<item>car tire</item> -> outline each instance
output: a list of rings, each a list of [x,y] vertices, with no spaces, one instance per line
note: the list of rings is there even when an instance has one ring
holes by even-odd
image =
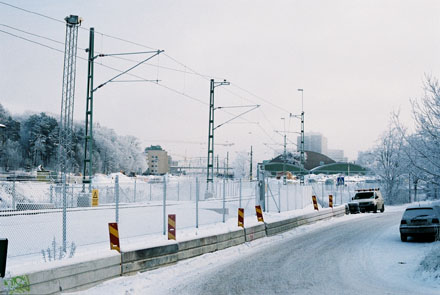
[[[407,240],[407,235],[405,234],[400,234],[401,240],[402,242],[406,242]]]
[[[382,214],[385,210],[385,205],[383,204],[381,209],[380,210],[380,211]]]
[[[377,205],[375,205],[373,209],[373,213],[377,213]]]

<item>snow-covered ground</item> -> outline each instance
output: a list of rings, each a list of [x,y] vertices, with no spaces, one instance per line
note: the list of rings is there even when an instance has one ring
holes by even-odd
[[[73,258],[65,257],[60,262],[59,257],[63,234],[63,216],[62,209],[15,211],[8,210],[0,213],[1,235],[8,238],[9,242],[7,271],[10,276],[85,260],[91,257],[102,257],[113,253],[109,250],[108,223],[117,221],[115,203],[110,202],[114,196],[104,189],[100,191],[100,207],[77,207],[67,208],[66,233],[67,257],[74,247]],[[246,224],[251,224],[255,217],[255,182],[242,182],[242,198],[239,197],[239,182],[226,182],[223,190],[223,182],[217,183],[218,194],[212,198],[205,200],[203,187],[200,188],[198,211],[196,209],[194,179],[171,177],[167,183],[165,214],[177,214],[177,238],[179,239],[188,235],[198,236],[205,231],[210,233],[230,227],[236,227],[238,206],[245,208]],[[121,191],[132,198],[130,203],[127,197],[118,207],[119,230],[122,250],[132,249],[141,243],[143,247],[168,243],[163,231],[164,227],[163,188],[164,184],[159,182],[163,178],[152,178],[150,184],[140,177],[135,184],[132,178],[119,175]],[[311,188],[291,184],[285,188],[273,182],[274,192],[267,196],[269,215],[278,215],[278,210],[283,214],[301,214],[303,208],[311,211]],[[38,196],[45,195],[40,193],[46,186],[46,195],[50,195],[50,183],[20,183],[16,182],[15,189],[20,198],[32,199],[35,188],[38,188]],[[107,177],[97,176],[96,185],[114,187],[115,175]],[[137,188],[136,202],[133,202],[134,191],[127,193],[128,188]],[[223,224],[223,191],[225,192],[225,224]],[[141,190],[142,186],[147,188],[147,192]],[[195,228],[197,218],[199,228]],[[42,201],[41,197],[32,200]],[[9,181],[3,188],[10,185]],[[55,194],[51,197],[56,200]]]
[[[72,245],[75,249],[73,257],[59,260],[59,248],[62,244],[63,221],[61,209],[18,211],[7,210],[0,213],[1,236],[9,239],[7,275],[13,275],[86,260],[92,257],[101,257],[114,254],[109,250],[108,233],[108,222],[116,222],[115,196],[114,192],[116,175],[119,179],[120,193],[120,201],[118,213],[121,244],[123,250],[136,248],[141,243],[143,247],[168,243],[164,234],[163,202],[164,188],[163,177],[128,177],[120,173],[109,175],[96,175],[93,186],[99,189],[99,207],[78,208],[76,198],[81,194],[82,186],[74,184],[75,178],[71,182],[67,201],[66,240],[68,256]],[[182,176],[178,177],[168,176],[166,184],[166,214],[177,214],[177,239],[201,235],[205,231],[210,233],[236,226],[237,210],[240,206],[245,209],[245,224],[248,225],[255,221],[256,182],[242,181],[241,199],[240,197],[240,181],[219,181],[214,184],[214,198],[205,199],[205,182],[199,178],[199,193],[198,215],[196,209],[196,182],[194,177]],[[367,178],[351,177],[346,179],[347,186],[341,187],[326,184],[330,176],[309,176],[317,182],[312,185],[301,186],[295,181],[291,181],[285,186],[275,179],[269,180],[267,187],[267,221],[312,211],[311,202],[311,195],[316,195],[320,204],[325,207],[328,205],[327,195],[332,193],[336,204],[348,201],[356,188],[373,185],[366,182]],[[42,182],[16,182],[14,188],[10,181],[0,182],[0,194],[2,207],[12,205],[12,194],[15,189],[16,202],[54,203],[58,209],[62,202],[60,196],[53,184]],[[225,196],[225,215],[226,223],[222,223],[223,191]],[[197,216],[199,228],[195,228]],[[54,252],[58,254],[54,262]],[[48,253],[52,256],[49,260]]]
[[[353,286],[359,286],[358,294],[440,294],[439,263],[438,255],[440,248],[440,243],[413,242],[403,243],[399,240],[398,223],[405,206],[393,207],[388,206],[386,214],[364,214],[350,215],[297,228],[282,234],[257,240],[231,248],[179,262],[175,265],[161,268],[132,276],[117,278],[76,294],[177,294],[200,294],[199,285],[207,284],[221,273],[222,269],[226,272],[246,267],[246,261],[254,261],[278,245],[290,240],[294,244],[302,238],[316,236],[319,241],[324,233],[336,228],[343,229],[345,224],[361,224],[365,228],[372,219],[384,218],[391,226],[384,226],[384,230],[376,233],[373,237],[360,240],[361,245],[356,244],[356,237],[347,245],[339,245],[331,251],[326,251],[324,243],[321,253],[309,255],[317,259],[305,263],[309,266],[303,271],[308,273],[316,267],[316,273],[327,275],[321,281],[312,282],[313,278],[304,278],[311,287],[307,294],[335,294],[335,290],[341,294],[351,294]],[[327,274],[324,268],[333,262],[336,257],[325,257],[338,252],[339,246],[345,252],[344,259],[335,262],[337,273],[333,269]],[[248,273],[245,280],[232,280],[228,285],[244,284],[259,285],[262,284],[254,274]],[[278,284],[287,284],[286,280],[281,278],[273,284],[281,288],[263,289],[259,291],[266,294],[282,292],[284,286]],[[277,265],[265,265],[267,268],[259,271],[265,273],[273,272]],[[349,229],[340,232],[338,243],[344,240],[343,236],[350,233]],[[313,283],[319,284],[319,293],[313,291]],[[253,292],[245,289],[242,294],[253,294]],[[301,294],[291,286],[291,292]],[[328,278],[333,282],[326,288]],[[221,294],[227,294],[231,291],[223,290]],[[375,224],[383,224],[379,219]],[[311,249],[304,251],[310,253]],[[386,290],[391,287],[396,289]]]

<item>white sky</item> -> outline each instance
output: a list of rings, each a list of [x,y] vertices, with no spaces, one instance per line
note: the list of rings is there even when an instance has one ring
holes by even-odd
[[[356,1],[352,0],[340,1],[311,0],[305,1],[154,1],[146,0],[124,1],[58,1],[54,0],[32,1],[2,1],[61,20],[71,13],[84,18],[83,28],[93,27],[99,32],[164,50],[166,54],[200,73],[220,79],[227,79],[233,85],[216,88],[216,106],[262,104],[261,108],[246,115],[247,124],[230,124],[216,130],[216,143],[235,143],[229,149],[232,159],[236,152],[246,150],[253,145],[257,160],[273,157],[273,151],[262,143],[282,143],[282,137],[272,131],[284,129],[281,117],[288,117],[289,112],[297,114],[301,111],[301,96],[297,89],[304,88],[305,131],[320,132],[328,138],[329,148],[343,149],[350,160],[356,159],[357,152],[372,147],[380,134],[387,128],[391,111],[401,109],[402,121],[411,124],[409,99],[421,97],[424,73],[437,76],[439,67],[440,37],[439,1]],[[207,157],[209,79],[191,74],[189,69],[162,55],[132,72],[148,79],[161,79],[160,84],[203,101],[203,104],[151,83],[110,83],[95,93],[95,122],[114,129],[120,134],[131,134],[141,139],[143,145],[160,144],[176,158],[198,156]],[[28,111],[60,114],[63,54],[16,38],[0,31],[0,102],[14,114]],[[4,25],[63,41],[65,36],[65,25],[0,4],[0,30],[22,36],[62,50],[62,45],[19,32]],[[75,107],[75,120],[85,120],[86,62],[78,59]],[[96,34],[95,51],[110,53],[141,51],[145,48]],[[95,65],[95,86],[118,73]],[[131,63],[107,57],[96,61],[123,70],[130,67]],[[88,47],[88,31],[80,29],[78,47]],[[286,120],[286,129],[297,133],[300,128],[298,119]],[[227,120],[231,115],[216,111],[216,125]],[[278,106],[278,109],[237,87],[245,89]],[[217,145],[214,153],[224,157],[227,149]],[[87,58],[84,50],[78,50],[78,57]],[[180,70],[156,69],[158,65]],[[290,134],[291,140],[295,142],[296,134]],[[204,144],[184,144],[189,141]],[[140,60],[141,56],[129,57]]]

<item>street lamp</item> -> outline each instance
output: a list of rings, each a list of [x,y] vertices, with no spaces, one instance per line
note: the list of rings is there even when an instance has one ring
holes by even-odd
[[[303,113],[303,93],[304,91],[301,87],[300,89],[296,89],[300,92],[301,92],[301,110]]]

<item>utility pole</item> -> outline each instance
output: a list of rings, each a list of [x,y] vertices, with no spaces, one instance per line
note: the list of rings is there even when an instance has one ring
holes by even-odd
[[[252,164],[253,158],[252,160],[253,154],[252,147],[251,145],[250,156],[250,168],[249,177],[251,182],[253,177],[252,172],[253,172],[252,169]]]
[[[301,169],[302,169],[300,177],[300,184],[303,185],[304,185],[304,167],[305,163],[304,150],[304,112],[302,112],[301,115],[301,148],[300,146],[301,151],[300,153]]]
[[[303,96],[304,90],[301,88],[297,90],[301,92],[301,137],[301,145],[300,149],[301,149],[300,155],[301,167],[302,170],[300,176],[300,184],[303,185],[304,185],[304,167],[305,163],[304,152],[304,117],[303,100]]]
[[[286,162],[287,158],[286,145],[286,134],[284,134],[284,144],[283,161],[283,185],[285,185],[287,184],[286,177]]]
[[[139,52],[120,53],[112,54],[102,54],[94,55],[94,28],[90,28],[89,42],[89,46],[86,50],[88,53],[88,72],[86,106],[85,134],[84,151],[83,183],[83,192],[85,192],[85,184],[89,184],[89,192],[91,192],[92,178],[93,173],[92,170],[93,140],[93,93],[110,82],[133,82],[137,80],[121,81],[115,80],[135,68],[163,52],[163,50]],[[105,82],[94,88],[94,60],[99,57],[123,55],[132,55],[135,54],[152,54],[152,55],[124,71],[123,71]],[[151,80],[145,80],[143,79],[136,82],[151,82]]]
[[[219,174],[219,156],[218,154],[216,158],[217,162],[217,177]]]
[[[301,114],[299,115],[294,115],[290,114],[290,118],[291,117],[299,118],[301,121],[301,131],[300,136],[301,140],[300,147],[300,162],[301,166],[300,179],[300,184],[304,186],[304,167],[305,163],[304,138],[304,119],[303,100],[303,94],[304,90],[301,88],[297,90],[302,93],[301,94]]]
[[[93,145],[92,138],[93,134],[92,130],[93,126],[93,95],[94,61],[94,28],[90,28],[89,39],[89,48],[87,49],[88,55],[87,95],[86,100],[86,107],[85,130],[84,156],[83,173],[83,187],[82,189],[85,193],[85,184],[89,184],[89,193],[91,190],[92,168],[92,156],[93,150],[92,143]]]
[[[214,113],[215,109],[214,104],[214,89],[219,86],[226,85],[230,85],[230,83],[225,80],[222,82],[215,82],[213,78],[210,81],[210,93],[209,116],[209,127],[208,144],[208,148],[207,171],[207,183],[213,183],[214,167],[213,162],[214,164],[214,131],[216,127],[214,125]],[[207,188],[208,190],[208,185]]]
[[[261,106],[259,105],[233,106],[221,107],[215,107],[214,100],[214,93],[215,87],[226,85],[230,85],[230,83],[225,80],[222,82],[215,82],[213,78],[210,81],[210,93],[209,116],[209,124],[208,147],[207,174],[207,193],[209,190],[209,183],[213,184],[214,166],[214,130],[232,121],[253,110]],[[214,127],[214,113],[216,109],[223,109],[225,108],[249,108],[249,109],[218,125]]]
[[[229,177],[229,152],[227,152],[226,163],[226,170],[225,177],[229,178],[227,177]]]

